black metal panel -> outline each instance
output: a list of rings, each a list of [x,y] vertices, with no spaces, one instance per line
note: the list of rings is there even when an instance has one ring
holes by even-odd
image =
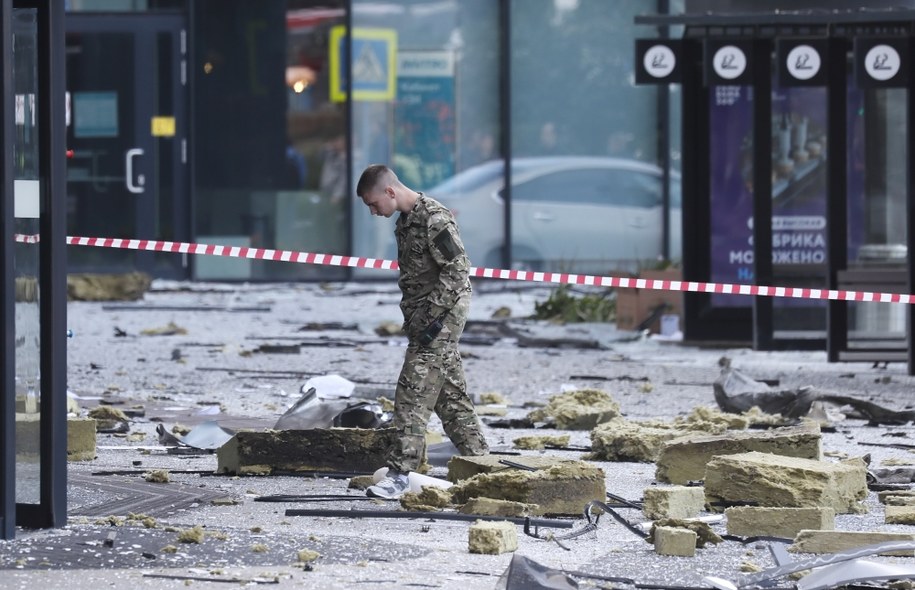
[[[13,93],[5,90],[13,88],[12,73],[12,0],[0,0],[0,38],[2,45],[0,52],[0,88],[5,89],[0,94],[0,135],[4,146],[0,153],[0,539],[12,539],[15,535],[16,508],[15,485],[15,320],[14,314],[15,294],[13,251],[13,150],[9,147],[14,145],[13,122]]]
[[[827,157],[827,198],[826,207],[827,229],[827,289],[838,289],[838,273],[847,268],[847,232],[848,216],[847,193],[847,157]],[[829,41],[827,66],[829,82],[827,93],[828,123],[827,154],[847,154],[847,87],[848,65],[847,58],[848,40],[837,38]],[[827,303],[827,357],[829,362],[839,362],[839,353],[848,347],[848,333],[847,302],[832,300]]]
[[[772,74],[771,56],[773,48],[771,40],[759,39],[753,45],[752,54],[754,73],[753,116],[753,214],[754,283],[758,285],[773,285],[772,240],[772,179],[771,175],[772,147],[771,129],[772,125]],[[773,314],[773,301],[771,297],[753,297],[753,343],[756,350],[770,350],[773,346],[774,323]]]

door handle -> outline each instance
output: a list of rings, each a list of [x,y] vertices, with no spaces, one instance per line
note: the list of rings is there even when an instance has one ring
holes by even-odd
[[[555,215],[539,211],[533,213],[532,217],[536,220],[541,221],[551,221],[555,220]]]
[[[133,177],[133,158],[144,155],[144,150],[140,148],[134,148],[126,151],[125,158],[126,182],[126,186],[129,192],[136,194],[144,193],[145,176],[141,174],[137,176],[137,184],[134,184]]]

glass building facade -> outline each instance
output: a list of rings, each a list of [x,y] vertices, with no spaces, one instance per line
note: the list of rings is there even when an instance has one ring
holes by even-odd
[[[73,157],[69,171],[68,234],[104,237],[134,237],[393,259],[396,255],[391,224],[372,218],[354,197],[353,187],[362,169],[370,163],[388,163],[409,187],[427,192],[455,210],[473,265],[600,273],[641,268],[679,257],[680,191],[672,133],[680,116],[670,88],[635,86],[633,75],[634,15],[672,9],[654,0],[405,0],[383,1],[235,0],[165,1],[71,0],[68,55]],[[71,264],[89,269],[138,268],[156,275],[215,280],[335,280],[376,276],[377,271],[235,259],[95,251],[73,253]],[[156,73],[144,81],[105,80],[105,74],[133,63],[133,71]],[[133,24],[141,15],[161,23],[147,42]],[[88,68],[99,60],[119,60],[118,68]],[[138,104],[143,88],[154,89],[146,105]],[[184,21],[171,30],[164,19],[174,16]],[[99,207],[113,211],[111,217],[92,215]],[[156,135],[156,120],[167,130]]]

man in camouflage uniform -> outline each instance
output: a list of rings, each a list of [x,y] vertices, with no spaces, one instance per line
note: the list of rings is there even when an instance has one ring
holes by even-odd
[[[458,342],[464,327],[471,298],[470,267],[453,214],[435,199],[407,188],[387,166],[375,164],[366,168],[359,180],[356,191],[373,215],[388,217],[400,211],[395,230],[402,297],[400,306],[404,317],[404,330],[409,340],[404,362],[396,387],[393,423],[399,434],[389,453],[387,477],[367,490],[367,495],[396,499],[408,489],[407,474],[417,469],[424,455],[426,428],[433,409],[440,418],[446,433],[462,455],[482,455],[489,451],[467,391]]]

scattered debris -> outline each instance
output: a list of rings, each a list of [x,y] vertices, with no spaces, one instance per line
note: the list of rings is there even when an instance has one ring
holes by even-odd
[[[67,274],[67,292],[69,301],[133,301],[142,299],[151,286],[151,277],[144,273],[135,272],[124,274]]]
[[[315,561],[322,556],[321,554],[313,550],[309,549],[302,549],[297,552],[297,559],[299,562],[308,563]]]
[[[547,446],[558,447],[567,447],[570,442],[570,435],[560,435],[558,436],[528,436],[518,437],[513,440],[514,447],[518,449],[533,450],[544,450]]]
[[[184,335],[188,334],[186,329],[177,325],[173,322],[169,322],[166,326],[155,328],[144,329],[140,333],[147,336],[161,336]]]
[[[680,528],[689,530],[696,533],[695,546],[702,549],[707,543],[717,544],[723,542],[723,539],[713,530],[709,524],[700,520],[692,519],[684,519],[664,518],[654,522],[648,535],[646,540],[651,543],[655,542],[654,536],[655,532],[658,528]]]
[[[519,554],[515,553],[508,567],[499,580],[497,588],[507,590],[527,590],[533,588],[540,590],[574,590],[579,588],[579,584],[565,572],[547,567]]]
[[[452,502],[452,495],[448,490],[433,486],[423,486],[420,492],[416,493],[411,491],[406,493],[401,497],[400,502],[402,507],[407,510],[429,512],[450,506]]]
[[[691,557],[695,556],[695,551],[698,540],[698,535],[694,531],[683,528],[662,526],[652,528],[653,542],[656,553],[660,555]]]
[[[377,325],[374,331],[379,336],[400,336],[404,335],[401,323],[390,321],[386,321]]]
[[[744,537],[767,536],[793,539],[803,530],[833,530],[835,526],[835,510],[830,507],[814,507],[798,508],[776,507],[737,506],[726,508],[724,513],[727,519],[727,534]]]
[[[538,514],[569,515],[579,515],[583,506],[593,499],[606,497],[605,476],[603,470],[583,462],[568,462],[568,463],[534,471],[514,470],[480,474],[459,482],[451,490],[455,502],[464,503],[475,497],[486,497],[537,505]]]
[[[216,450],[225,444],[235,433],[221,426],[216,421],[206,421],[189,430],[185,435],[178,435],[169,433],[163,424],[157,424],[156,429],[159,444],[164,446],[183,447],[200,450]]]
[[[396,434],[394,429],[331,428],[327,429],[291,430],[257,432],[239,431],[217,451],[218,466],[216,472],[243,475],[265,475],[278,471],[296,472],[322,470],[328,471],[353,472],[373,471],[376,467],[386,462],[386,452]]]
[[[518,517],[525,517],[537,514],[539,510],[539,506],[525,503],[490,498],[478,497],[476,498],[471,498],[464,504],[460,507],[459,512],[466,514],[471,514],[493,516]]]
[[[915,546],[915,541],[891,541],[865,546],[860,545],[841,551],[804,560],[790,561],[777,544],[769,546],[776,560],[776,566],[757,573],[740,576],[733,582],[719,577],[707,576],[702,580],[721,590],[736,590],[740,588],[747,588],[767,586],[779,578],[800,572],[821,568],[801,578],[797,585],[798,590],[824,590],[828,588],[837,588],[856,581],[909,577],[915,576],[915,568],[910,568],[906,574],[900,575],[900,571],[894,571],[884,578],[878,576],[876,571],[870,568],[871,563],[860,559],[874,554],[892,554],[898,551],[911,555]],[[878,564],[886,566],[885,573],[896,569],[889,564]],[[856,574],[865,574],[865,579],[859,579]],[[846,564],[852,564],[849,569]],[[837,565],[842,567],[832,569]]]
[[[506,405],[509,403],[506,399],[502,394],[495,392],[485,392],[480,395],[480,399],[479,403],[485,405]]]
[[[468,548],[470,553],[498,555],[503,553],[516,551],[518,547],[518,540],[516,528],[511,522],[478,521],[469,527]]]
[[[583,389],[552,396],[545,407],[537,409],[529,413],[527,417],[531,422],[544,422],[551,421],[555,423],[555,427],[562,430],[589,430],[602,423],[607,422],[621,416],[619,405],[610,395],[603,391],[590,389]]]
[[[707,501],[713,505],[720,502],[729,503],[754,503],[761,506],[796,507],[813,507],[826,506],[834,508],[837,513],[864,513],[867,509],[860,503],[867,495],[865,464],[860,460],[851,460],[836,463],[754,452],[712,457],[707,465],[704,482]]]
[[[663,444],[657,457],[656,478],[660,481],[678,484],[704,479],[707,463],[714,457],[755,451],[799,458],[817,460],[821,459],[821,437],[819,429],[816,425],[809,426],[779,428],[763,431],[728,431],[724,434],[701,436],[687,436],[670,440]]]
[[[205,533],[203,529],[200,525],[197,525],[190,529],[179,530],[177,541],[181,543],[190,543],[199,544],[203,542],[205,538]]]
[[[152,470],[144,474],[145,481],[153,483],[169,483],[170,479],[169,476],[169,472],[166,470]]]
[[[703,488],[699,487],[677,486],[667,486],[665,487],[654,487],[646,488],[643,493],[643,503],[642,510],[646,517],[650,519],[672,518],[685,519],[697,517],[704,509],[705,503],[705,496]]]
[[[770,414],[780,414],[788,418],[798,418],[808,415],[814,402],[820,401],[838,405],[848,405],[865,416],[873,424],[903,424],[915,420],[915,410],[889,410],[869,401],[847,396],[821,392],[809,386],[786,390],[773,389],[764,383],[753,379],[730,366],[730,360],[724,356],[720,362],[722,367],[720,375],[713,385],[715,399],[721,409],[727,412],[741,413],[755,406]]]

